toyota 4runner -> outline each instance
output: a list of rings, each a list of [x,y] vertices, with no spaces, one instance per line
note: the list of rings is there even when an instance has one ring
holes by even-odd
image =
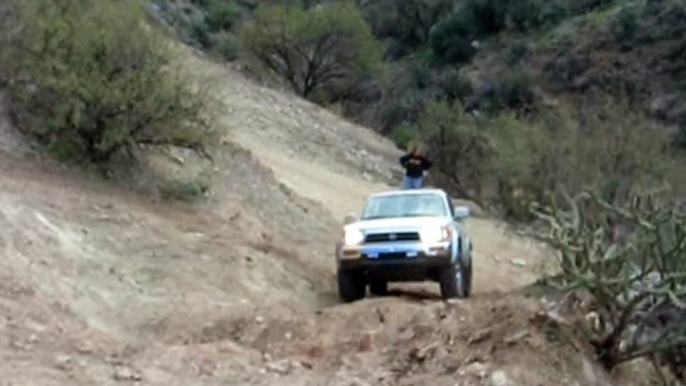
[[[365,296],[367,285],[373,295],[382,295],[387,293],[389,282],[432,281],[439,283],[442,298],[467,297],[471,294],[472,262],[472,243],[465,233],[464,222],[469,215],[469,208],[462,206],[454,206],[449,196],[441,189],[417,189],[392,191],[373,194],[368,199],[359,218],[355,214],[347,215],[341,239],[336,245],[337,274],[339,294],[343,301],[349,302],[361,299]]]

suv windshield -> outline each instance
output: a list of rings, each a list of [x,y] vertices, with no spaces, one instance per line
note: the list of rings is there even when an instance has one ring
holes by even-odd
[[[371,198],[366,205],[363,211],[361,218],[363,220],[402,217],[422,217],[424,216],[437,217],[447,216],[447,210],[442,196],[435,194],[396,194],[398,195],[379,196]]]

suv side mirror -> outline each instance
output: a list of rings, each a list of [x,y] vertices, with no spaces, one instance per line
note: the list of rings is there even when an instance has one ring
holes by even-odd
[[[455,220],[459,221],[463,221],[464,220],[470,216],[470,212],[468,207],[464,206],[456,206],[454,212],[454,216]]]
[[[347,225],[356,222],[358,219],[357,214],[353,212],[350,212],[345,216],[343,221],[344,225]]]

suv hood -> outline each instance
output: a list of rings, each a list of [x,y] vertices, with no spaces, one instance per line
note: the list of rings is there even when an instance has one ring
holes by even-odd
[[[372,231],[378,231],[400,229],[414,230],[418,231],[426,227],[441,226],[449,222],[449,219],[444,217],[405,217],[403,218],[391,218],[385,219],[365,220],[350,224],[345,228],[352,229],[358,229],[365,233]]]

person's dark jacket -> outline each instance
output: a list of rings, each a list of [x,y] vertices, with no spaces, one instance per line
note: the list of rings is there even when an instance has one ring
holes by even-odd
[[[424,172],[425,171],[431,168],[432,164],[428,159],[421,155],[415,155],[411,153],[405,155],[400,158],[400,163],[406,170],[406,176],[413,178],[422,177]]]

